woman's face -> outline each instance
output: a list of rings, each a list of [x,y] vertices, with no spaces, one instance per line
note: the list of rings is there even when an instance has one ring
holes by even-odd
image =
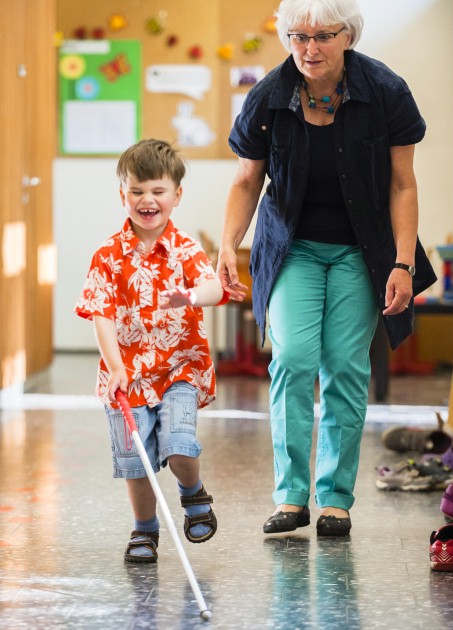
[[[292,55],[298,69],[306,78],[314,80],[327,80],[331,79],[338,80],[344,65],[344,51],[349,48],[351,37],[350,32],[345,29],[341,23],[328,25],[300,23],[289,29],[289,42]],[[315,39],[311,38],[304,42],[304,36],[320,36]]]

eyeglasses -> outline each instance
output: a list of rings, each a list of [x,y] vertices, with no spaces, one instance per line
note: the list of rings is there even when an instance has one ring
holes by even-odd
[[[332,42],[335,37],[344,30],[347,28],[344,26],[336,33],[332,32],[328,33],[320,33],[313,36],[309,36],[303,33],[286,33],[289,39],[293,38],[296,44],[301,45],[307,46],[312,38],[319,45],[326,45]]]

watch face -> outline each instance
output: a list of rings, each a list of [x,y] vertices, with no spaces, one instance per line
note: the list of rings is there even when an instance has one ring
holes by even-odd
[[[415,276],[416,271],[415,267],[411,265],[407,265],[403,263],[395,263],[394,267],[406,270],[411,276]]]

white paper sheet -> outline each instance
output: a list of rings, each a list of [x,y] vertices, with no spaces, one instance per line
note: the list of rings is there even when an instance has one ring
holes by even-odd
[[[64,106],[64,131],[63,135],[64,141],[64,151],[68,153],[92,154],[96,153],[101,154],[120,153],[136,142],[136,103],[132,101],[98,101],[94,102],[84,101],[67,101]]]

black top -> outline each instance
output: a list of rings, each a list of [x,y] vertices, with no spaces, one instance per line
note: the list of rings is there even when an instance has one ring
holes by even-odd
[[[335,158],[333,124],[325,126],[314,125],[306,122],[310,143],[310,153],[307,186],[300,217],[296,229],[294,238],[326,243],[348,245],[353,245],[357,243],[346,208],[340,184]]]

